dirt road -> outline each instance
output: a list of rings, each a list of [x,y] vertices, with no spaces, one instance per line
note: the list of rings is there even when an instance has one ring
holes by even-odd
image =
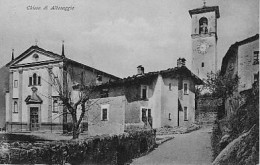
[[[187,134],[177,134],[174,139],[164,143],[147,155],[133,160],[131,164],[136,165],[145,164],[150,165],[158,165],[162,164],[173,165],[211,165],[211,148],[210,139],[212,128],[208,126]]]

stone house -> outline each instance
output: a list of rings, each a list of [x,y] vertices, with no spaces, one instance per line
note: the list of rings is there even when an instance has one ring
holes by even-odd
[[[189,125],[195,121],[195,85],[200,85],[204,83],[185,66],[185,59],[180,58],[177,63],[177,67],[159,71],[146,73],[144,71],[144,67],[140,66],[137,67],[137,74],[131,77],[128,77],[120,80],[99,85],[93,96],[92,102],[97,103],[96,106],[92,106],[88,113],[88,121],[89,125],[88,130],[91,135],[101,134],[120,133],[127,129],[139,127],[158,128],[165,126],[178,126]]]
[[[237,91],[234,92],[233,96],[227,99],[225,103],[226,115],[229,117],[237,107],[241,104],[243,104],[243,95],[240,95],[245,91],[252,88],[252,85],[254,82],[259,80],[259,34],[256,34],[256,35],[235,43],[232,45],[230,47],[223,59],[221,69],[221,75],[227,75],[231,78],[233,78],[237,75],[239,78]]]
[[[61,55],[45,50],[37,46],[32,46],[20,55],[7,64],[6,66],[8,73],[8,78],[6,80],[8,84],[8,88],[0,92],[5,94],[5,105],[1,110],[5,109],[5,118],[7,131],[26,131],[49,130],[63,130],[63,123],[67,123],[68,116],[64,112],[62,103],[59,99],[57,90],[52,82],[48,71],[52,71],[60,81],[64,89],[72,86],[76,84],[86,84],[92,82],[96,82],[97,77],[102,79],[103,83],[113,81],[121,79],[120,78],[85,65],[65,57],[64,50],[64,45],[63,45]]]

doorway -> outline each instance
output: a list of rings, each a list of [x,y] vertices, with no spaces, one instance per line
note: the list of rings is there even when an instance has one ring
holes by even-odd
[[[38,107],[31,107],[30,110],[30,131],[35,131],[39,130],[39,111]]]

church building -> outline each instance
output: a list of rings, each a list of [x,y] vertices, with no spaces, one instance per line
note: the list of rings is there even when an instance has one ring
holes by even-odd
[[[65,57],[64,50],[64,44],[62,47],[62,53],[61,55],[42,49],[36,45],[31,47],[6,65],[9,73],[9,81],[8,88],[6,92],[5,102],[6,116],[6,127],[7,131],[26,131],[49,130],[63,130],[63,123],[67,123],[67,117],[66,113],[63,113],[63,106],[56,89],[55,86],[51,80],[50,71],[56,75],[60,80],[62,87],[83,83],[81,84],[86,84],[92,81],[96,82],[97,77],[104,82],[119,80],[120,78],[85,65]]]

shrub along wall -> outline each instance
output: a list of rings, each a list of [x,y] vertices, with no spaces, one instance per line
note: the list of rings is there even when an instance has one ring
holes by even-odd
[[[62,164],[66,163],[75,164],[123,164],[128,161],[143,154],[152,149],[155,145],[155,137],[156,133],[155,130],[143,130],[129,133],[124,133],[120,135],[108,136],[97,136],[87,140],[82,140],[60,141],[31,143],[23,142],[5,143],[1,142],[0,159],[1,164],[7,163],[5,164],[37,164]]]
[[[215,159],[223,151],[229,154],[225,156],[225,161],[227,160],[233,163],[229,164],[256,164],[259,162],[259,147],[255,147],[259,145],[259,82],[254,84],[252,89],[245,91],[246,97],[245,103],[236,109],[232,110],[234,112],[230,117],[226,117],[220,120],[216,120],[213,127],[212,137],[213,159]],[[225,149],[231,142],[237,139],[246,132],[252,129],[254,127],[253,131],[246,137],[242,139],[237,147],[229,147],[232,151],[227,152]],[[217,160],[218,164],[228,164],[221,160]]]

